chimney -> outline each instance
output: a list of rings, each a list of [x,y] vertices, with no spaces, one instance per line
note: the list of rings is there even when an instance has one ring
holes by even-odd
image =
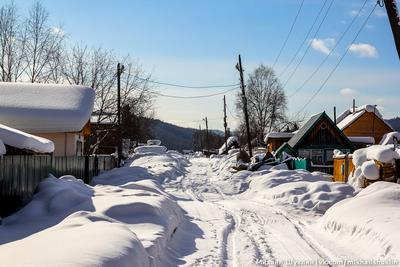
[[[334,105],[334,123],[336,126],[337,123],[336,112],[336,108]]]
[[[353,113],[355,113],[356,106],[355,105],[355,99],[353,99]]]

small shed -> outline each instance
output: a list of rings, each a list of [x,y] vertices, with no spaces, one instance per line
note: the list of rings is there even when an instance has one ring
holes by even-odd
[[[353,171],[355,167],[352,161],[352,154],[343,154],[339,155],[335,155],[334,157],[333,166],[333,180],[336,182],[347,182],[350,175]]]
[[[321,171],[332,174],[333,172],[333,151],[337,149],[345,153],[349,153],[354,150],[354,146],[350,141],[334,123],[324,111],[311,117],[298,131],[289,141],[288,143],[300,158],[309,158],[311,162],[311,167],[315,170]]]
[[[373,138],[376,144],[380,142],[383,136],[388,133],[394,131],[391,125],[385,120],[384,120],[382,115],[375,105],[363,105],[363,106],[351,108],[343,112],[337,119],[337,124],[338,128],[342,130],[344,134],[348,137],[366,137]]]
[[[293,137],[294,133],[290,132],[270,132],[265,136],[264,141],[267,146],[269,152],[273,152],[277,150],[280,146],[286,142],[287,142]]]

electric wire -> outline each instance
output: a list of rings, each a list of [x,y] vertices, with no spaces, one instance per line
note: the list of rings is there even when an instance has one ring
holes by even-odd
[[[340,58],[335,66],[318,89],[305,104],[297,113],[299,113],[303,111],[312,101],[319,93],[324,87],[338,67],[345,57],[350,49],[351,45],[355,42],[359,35],[360,34],[367,23],[369,19],[375,10],[378,4],[378,1],[374,6],[369,14],[364,21],[362,25],[358,31],[350,44]]]
[[[329,58],[338,46],[341,41],[342,41],[344,37],[353,25],[356,20],[360,15],[366,4],[367,4],[368,0],[365,0],[363,4],[358,11],[357,15],[355,15],[345,30],[341,35],[337,41],[334,46],[318,66],[306,79],[293,93],[289,95],[289,97],[293,97],[295,95],[301,90],[303,89],[306,84],[310,81],[321,68]]]
[[[283,86],[285,88],[289,81],[290,81],[297,71],[300,65],[304,59],[311,47],[311,43],[310,41],[303,55],[300,60],[295,67],[291,73],[288,78],[285,82]],[[327,17],[328,14],[335,0],[332,0],[325,13],[323,18],[320,23],[315,33],[314,34],[312,39],[315,39]]]
[[[282,77],[286,72],[292,64],[299,53],[308,39],[310,35],[322,13],[328,1],[329,0],[325,0],[313,22],[310,28],[305,37],[300,45],[297,49],[295,53],[292,57],[289,62],[285,67],[280,73],[278,76],[278,77]]]
[[[226,88],[240,85],[239,83],[235,84],[217,85],[212,85],[196,86],[192,86],[179,84],[162,82],[153,80],[146,79],[141,77],[137,77],[137,79],[147,82],[156,84],[169,86],[183,88],[199,89],[216,88]]]
[[[241,87],[236,87],[220,92],[211,94],[203,95],[189,96],[185,96],[171,95],[165,94],[158,92],[153,92],[153,94],[163,97],[181,99],[194,99],[211,97],[225,94],[226,93],[239,89]]]
[[[293,30],[298,18],[304,4],[305,0],[302,0],[301,4],[300,5],[294,20],[289,31],[283,44],[273,64],[273,68],[274,68],[284,49],[286,45]]]

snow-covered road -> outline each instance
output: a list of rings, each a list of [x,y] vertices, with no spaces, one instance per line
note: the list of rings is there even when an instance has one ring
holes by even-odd
[[[291,264],[310,265],[327,266],[338,257],[343,257],[343,254],[334,254],[326,248],[309,233],[309,229],[305,225],[270,203],[262,203],[234,194],[225,194],[224,188],[212,182],[216,180],[216,172],[212,170],[208,159],[202,158],[193,158],[186,174],[176,181],[166,184],[167,191],[178,199],[178,203],[183,209],[191,220],[201,230],[201,237],[195,239],[196,249],[193,253],[182,258],[186,266],[286,266]]]
[[[41,182],[34,197],[30,203],[14,214],[0,221],[0,257],[3,261],[1,266],[67,267],[74,266],[86,267],[99,266],[109,267],[120,266],[157,267],[198,266],[399,266],[400,242],[398,227],[400,220],[400,186],[394,183],[378,182],[359,192],[349,184],[332,182],[325,174],[300,170],[287,170],[286,165],[268,166],[255,172],[245,171],[233,173],[232,168],[236,163],[236,155],[215,156],[211,158],[195,157],[187,158],[175,151],[142,153],[134,155],[125,166],[102,173],[93,180],[90,186],[71,176],[51,177]],[[36,248],[45,248],[46,256],[36,252]],[[26,257],[13,257],[22,254]]]

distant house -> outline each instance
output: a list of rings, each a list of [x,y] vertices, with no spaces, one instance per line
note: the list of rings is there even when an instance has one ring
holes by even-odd
[[[13,128],[0,124],[0,155],[21,155],[44,154],[49,154],[54,152],[54,143],[47,139],[29,134]]]
[[[338,149],[345,153],[354,151],[354,146],[350,141],[334,123],[324,111],[311,117],[295,134],[288,142],[290,146],[296,153],[300,157],[310,159],[313,166],[318,167],[322,170],[326,167],[332,168],[333,160],[333,150]]]
[[[55,144],[54,155],[59,156],[66,156],[81,155],[83,152],[83,144],[86,138],[90,133],[90,124],[88,123],[93,109],[95,93],[92,88],[82,86],[60,85],[37,84],[15,83],[0,83],[0,123],[27,133],[50,140]]]
[[[287,142],[293,137],[294,133],[288,132],[269,132],[265,137],[264,141],[267,146],[269,152],[272,152],[277,150],[280,146],[286,142]]]
[[[368,144],[378,144],[381,140],[384,135],[390,132],[394,131],[390,124],[386,121],[383,118],[376,106],[370,105],[364,105],[362,106],[348,109],[338,116],[337,120],[337,124],[338,128],[342,130],[347,137],[351,138],[357,147],[362,147],[363,143],[365,144],[364,147]]]

